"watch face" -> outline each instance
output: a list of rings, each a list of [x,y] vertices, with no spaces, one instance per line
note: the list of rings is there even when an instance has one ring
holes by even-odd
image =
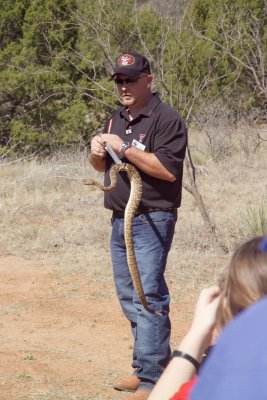
[[[131,143],[129,142],[124,142],[121,146],[121,148],[119,156],[121,158],[123,157],[126,150],[130,147],[131,147]]]
[[[124,151],[132,145],[128,142],[126,142],[122,144],[121,149]]]

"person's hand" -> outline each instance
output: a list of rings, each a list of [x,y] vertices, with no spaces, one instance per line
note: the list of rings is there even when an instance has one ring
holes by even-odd
[[[92,139],[91,144],[91,156],[95,157],[93,158],[105,159],[106,155],[106,151],[104,147],[104,141],[102,137],[103,136],[96,136]]]
[[[118,135],[112,134],[103,134],[102,133],[101,138],[103,141],[104,142],[109,143],[115,152],[119,154],[121,149],[122,143],[123,145],[123,141]]]
[[[216,321],[216,314],[220,300],[220,295],[221,291],[219,287],[215,286],[209,288],[203,289],[200,294],[195,308],[195,311],[189,334],[195,336],[202,339],[204,347],[210,345],[211,340]]]

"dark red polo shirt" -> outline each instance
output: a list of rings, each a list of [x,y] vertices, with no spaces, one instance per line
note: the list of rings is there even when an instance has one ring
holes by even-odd
[[[174,109],[162,102],[157,93],[153,93],[151,98],[139,115],[134,120],[130,121],[126,107],[121,108],[113,113],[112,118],[106,125],[106,132],[117,134],[126,142],[132,143],[134,139],[145,146],[144,151],[154,153],[159,160],[176,178],[176,182],[170,182],[149,176],[138,168],[142,181],[142,197],[140,205],[141,209],[152,208],[159,208],[163,209],[172,208],[179,208],[181,201],[183,167],[183,162],[185,154],[187,141],[187,131],[184,123]],[[105,192],[104,201],[104,206],[109,209],[116,211],[124,211],[129,197],[130,189],[130,183],[126,172],[119,172],[116,187],[112,192]],[[106,165],[105,180],[104,178],[105,186],[110,185],[109,171],[114,162],[108,154]],[[126,158],[121,161],[131,163]]]

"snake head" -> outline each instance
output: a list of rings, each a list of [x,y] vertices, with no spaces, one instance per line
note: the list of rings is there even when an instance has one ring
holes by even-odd
[[[94,184],[92,179],[83,179],[82,182],[84,185],[93,185]]]

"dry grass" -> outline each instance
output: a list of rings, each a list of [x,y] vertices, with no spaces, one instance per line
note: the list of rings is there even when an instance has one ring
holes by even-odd
[[[86,154],[59,154],[50,159],[40,162],[36,160],[0,165],[0,223],[1,227],[0,252],[22,256],[26,258],[51,260],[61,273],[87,271],[89,259],[94,261],[94,267],[87,272],[93,281],[111,280],[111,273],[109,252],[110,212],[103,209],[103,194],[97,189],[81,185],[82,179],[89,176],[102,179],[101,175],[97,173],[88,165]],[[243,225],[244,221],[241,217],[249,204],[259,204],[267,198],[266,162],[267,158],[266,141],[257,147],[255,143],[255,136],[249,134],[244,145],[244,130],[229,134],[228,143],[231,149],[228,154],[224,147],[224,155],[218,159],[209,153],[210,144],[205,133],[195,132],[191,134],[192,153],[196,164],[198,185],[212,218],[215,222],[220,239],[231,252],[235,245],[246,238],[247,232]],[[167,278],[170,284],[173,298],[178,301],[189,289],[197,295],[201,287],[209,285],[217,281],[229,259],[229,255],[220,253],[218,249],[213,247],[203,228],[202,218],[190,193],[184,192],[183,199],[173,245],[168,261]],[[267,138],[267,127],[260,127],[261,138]],[[219,146],[219,138],[214,145]]]

